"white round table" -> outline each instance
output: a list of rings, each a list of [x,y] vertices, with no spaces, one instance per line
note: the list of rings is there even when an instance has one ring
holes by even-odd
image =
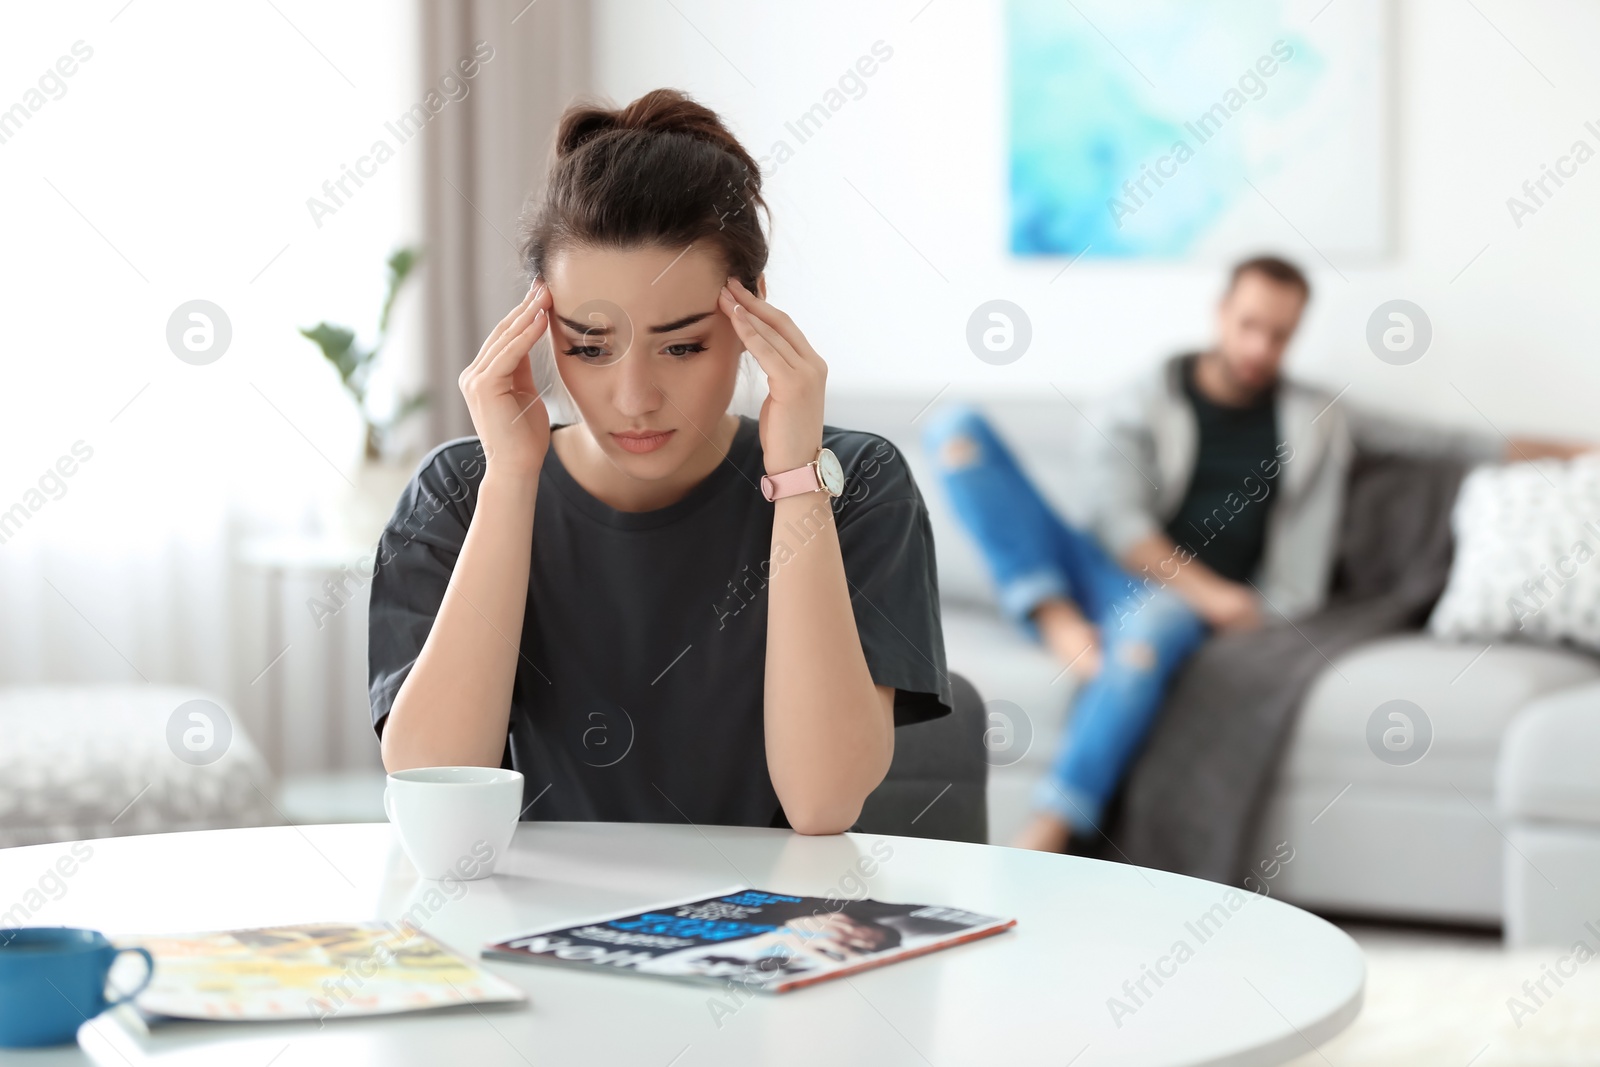
[[[1340,1032],[1360,1009],[1366,969],[1359,948],[1337,927],[1269,897],[1133,866],[989,846],[872,835],[807,837],[781,830],[673,825],[524,823],[494,877],[470,883],[422,924],[430,934],[472,958],[486,942],[544,926],[720,891],[741,884],[789,893],[942,904],[1020,920],[1003,934],[791,993],[744,998],[733,1011],[719,988],[502,961],[479,962],[529,992],[527,1005],[302,1023],[170,1023],[149,1028],[114,1012],[82,1027],[77,1048],[0,1053],[3,1062],[31,1064],[220,1064],[273,1067],[439,1064],[638,1064],[647,1067],[694,1067],[701,1064],[1050,1065],[1277,1064],[1303,1054]],[[50,876],[68,844],[0,850],[0,907],[27,900],[30,925],[85,926],[116,936],[341,920],[396,919],[440,884],[419,880],[385,823],[209,831],[96,840],[70,877]]]

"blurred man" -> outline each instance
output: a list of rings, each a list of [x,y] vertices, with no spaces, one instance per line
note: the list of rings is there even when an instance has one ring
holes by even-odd
[[[1332,393],[1282,375],[1283,359],[1310,295],[1309,283],[1296,265],[1265,255],[1235,265],[1216,313],[1216,339],[1206,351],[1176,356],[1111,401],[1087,434],[1095,533],[1141,581],[1153,576],[1170,587],[1213,627],[1252,627],[1267,613],[1295,617],[1320,607],[1328,591],[1348,470],[1356,450],[1444,455],[1480,462],[1573,456],[1588,446],[1527,439],[1509,442],[1490,432],[1453,431],[1365,412]]]
[[[1092,830],[1154,719],[1171,677],[1210,630],[1253,628],[1267,615],[1298,616],[1322,606],[1331,576],[1347,473],[1356,448],[1455,455],[1479,461],[1573,455],[1579,448],[1546,442],[1515,442],[1505,450],[1499,437],[1406,425],[1352,411],[1334,394],[1284,377],[1282,362],[1309,298],[1311,286],[1297,266],[1277,257],[1256,257],[1236,265],[1216,310],[1215,340],[1206,350],[1174,356],[1112,399],[1086,429],[1083,498],[1092,515],[1088,529],[1071,527],[1041,498],[989,423],[972,408],[949,408],[930,424],[925,439],[956,510],[977,539],[997,584],[1002,611],[1083,676],[1062,747],[1034,795],[1035,817],[1015,844],[1059,852],[1071,832]]]

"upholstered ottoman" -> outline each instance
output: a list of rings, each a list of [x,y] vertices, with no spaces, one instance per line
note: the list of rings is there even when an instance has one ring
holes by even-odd
[[[1544,945],[1567,948],[1582,940],[1592,952],[1600,952],[1600,682],[1561,691],[1530,702],[1508,728],[1499,759],[1496,784],[1499,813],[1509,823],[1504,853],[1505,939],[1512,946]]]
[[[283,823],[272,803],[273,784],[264,760],[237,720],[219,700],[195,688],[155,685],[99,684],[0,686],[0,847],[111,836]]]

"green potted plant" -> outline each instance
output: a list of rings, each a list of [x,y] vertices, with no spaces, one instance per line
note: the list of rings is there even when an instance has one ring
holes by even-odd
[[[337,370],[344,388],[354,400],[361,414],[365,430],[364,457],[370,463],[378,463],[386,457],[391,435],[398,426],[428,403],[428,393],[424,391],[403,395],[393,414],[383,419],[375,418],[369,406],[369,384],[388,335],[391,313],[398,293],[420,260],[421,250],[407,246],[397,250],[388,257],[388,284],[379,319],[377,340],[369,349],[357,345],[355,332],[347,327],[321,322],[310,328],[301,328],[300,333],[318,345],[323,355]]]
[[[331,510],[323,512],[323,533],[349,546],[371,546],[381,532],[412,472],[412,464],[396,452],[394,432],[429,401],[427,391],[402,394],[388,417],[380,417],[372,410],[370,384],[389,335],[391,317],[398,295],[422,257],[421,249],[407,246],[394,251],[387,259],[388,282],[379,318],[376,341],[369,347],[360,346],[352,329],[323,321],[298,331],[317,345],[325,359],[335,368],[345,391],[355,402],[364,426],[363,461],[353,473],[350,492],[331,502]]]

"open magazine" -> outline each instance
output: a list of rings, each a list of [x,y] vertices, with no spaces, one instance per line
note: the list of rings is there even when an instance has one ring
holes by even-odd
[[[144,946],[155,958],[152,982],[134,1001],[145,1016],[223,1020],[327,1019],[331,1017],[386,1014],[468,1003],[520,1002],[527,998],[521,990],[413,928],[378,922],[332,922],[187,934],[116,938],[118,947]]]
[[[804,897],[743,888],[719,895],[527,934],[487,946],[482,952],[487,956],[725,984],[735,982],[752,991],[782,992],[995,934],[1015,925],[1016,919],[1000,918],[939,906]]]

